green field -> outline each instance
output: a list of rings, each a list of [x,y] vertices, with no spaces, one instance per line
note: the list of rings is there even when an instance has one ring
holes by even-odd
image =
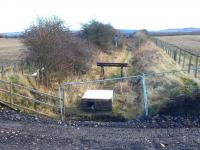
[[[182,36],[164,36],[156,37],[164,41],[166,41],[179,47],[190,51],[200,55],[200,35],[186,35]]]

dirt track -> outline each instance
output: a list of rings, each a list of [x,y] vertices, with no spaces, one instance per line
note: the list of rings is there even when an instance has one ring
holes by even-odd
[[[124,128],[102,127],[77,127],[64,125],[53,125],[35,124],[18,122],[8,121],[0,121],[0,129],[1,127],[0,136],[0,149],[19,149],[23,150],[32,149],[53,149],[51,150],[60,149],[141,149],[153,149],[188,149],[200,149],[200,128],[194,128],[186,129],[188,128],[165,129],[150,129]]]
[[[48,119],[27,116],[6,108],[0,107],[0,150],[18,149],[22,150],[33,149],[63,150],[68,149],[72,150],[73,149],[122,149],[141,150],[167,149],[180,150],[178,149],[193,150],[200,148],[200,121],[199,117],[189,118],[187,119],[183,117],[172,117],[156,116],[152,119],[148,120],[134,120],[127,122],[104,122],[82,121],[63,123]]]

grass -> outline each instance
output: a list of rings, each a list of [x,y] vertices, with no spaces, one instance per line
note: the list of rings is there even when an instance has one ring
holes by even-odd
[[[162,50],[157,47],[152,43],[148,41],[148,42],[142,44],[139,50],[135,50],[135,52],[125,50],[125,48],[122,50],[116,50],[109,53],[99,52],[96,55],[95,61],[90,70],[86,74],[77,76],[68,76],[65,78],[65,82],[75,82],[91,80],[96,80],[100,79],[100,74],[101,68],[96,66],[96,62],[127,62],[131,67],[126,68],[124,72],[126,76],[137,75],[143,73],[158,73],[166,71],[175,70],[181,70],[182,66],[178,64],[173,60]],[[68,108],[70,107],[69,112],[73,108],[73,112],[68,113],[75,113],[76,115],[89,116],[91,119],[90,115],[75,108],[80,105],[81,98],[85,91],[89,89],[110,89],[114,90],[113,115],[122,117],[126,119],[131,119],[143,114],[143,95],[141,85],[139,81],[135,80],[135,81],[122,80],[120,81],[115,81],[98,84],[86,84],[79,86],[65,86],[65,107]],[[191,94],[191,89],[195,88],[199,85],[199,81],[192,76],[184,72],[173,74],[169,74],[164,76],[147,78],[146,79],[148,89],[149,109],[150,113],[156,113],[170,98],[183,93]],[[15,74],[11,71],[5,75],[4,79],[30,87],[52,95],[58,95],[58,91],[54,89],[48,88],[41,85],[37,85],[33,78],[24,76],[20,74]],[[30,106],[42,110],[42,112],[54,117],[55,117],[54,110],[41,105],[35,106],[34,104],[15,97],[16,103],[22,104],[25,106]],[[105,78],[120,77],[120,68],[110,67],[105,69]],[[15,88],[14,91],[26,96],[39,99],[46,101],[46,99],[38,94],[34,94],[29,91],[23,89],[19,89]],[[19,49],[20,46],[19,41],[15,39],[10,47],[19,44]],[[1,94],[1,97],[5,97],[9,102],[9,97]],[[56,81],[53,87],[58,87],[59,85]],[[14,52],[12,57],[17,56]],[[9,89],[8,85],[5,89]]]
[[[177,73],[171,74],[166,74],[159,77],[156,76],[146,77],[146,81],[148,90],[148,101],[150,114],[156,113],[156,112],[172,98],[177,96],[181,94],[187,94],[187,95],[192,93],[193,89],[198,88],[199,84],[200,86],[200,81],[196,78],[194,78],[193,74],[188,74],[182,71]],[[133,63],[134,67],[135,66],[134,70],[134,74],[139,74],[143,72],[146,73],[154,73],[167,72],[173,70],[182,70],[182,66],[178,65],[172,58],[161,49],[155,46],[152,42],[149,41],[147,42],[141,46],[140,51],[139,50],[135,53]],[[138,92],[138,96],[142,98],[143,94]]]
[[[139,50],[129,51],[125,50],[126,48],[122,50],[116,50],[109,53],[99,52],[96,55],[95,61],[90,70],[86,74],[77,76],[68,76],[65,78],[65,82],[75,82],[91,80],[96,80],[100,79],[100,67],[95,66],[97,62],[126,62],[131,66],[124,70],[126,76],[137,75],[143,73],[158,73],[166,71],[177,70],[181,70],[182,66],[178,64],[173,60],[164,52],[149,41],[142,44]],[[143,114],[143,95],[141,85],[139,79],[130,81],[127,80],[115,81],[98,84],[86,84],[79,86],[65,86],[65,107],[69,108],[70,106],[69,113],[74,113],[83,117],[87,116],[91,119],[90,115],[75,108],[79,106],[82,96],[87,89],[110,89],[114,90],[113,115],[122,117],[126,119],[131,119]],[[171,74],[159,77],[146,78],[147,86],[148,90],[149,108],[150,113],[156,113],[170,98],[183,93],[191,94],[191,89],[196,88],[199,84],[199,80],[194,78],[193,75],[189,75],[183,71],[179,73]],[[37,85],[34,79],[26,77],[20,74],[15,74],[11,71],[5,75],[4,79],[30,87],[52,95],[58,95],[58,87],[59,85],[57,81],[53,85],[56,89],[47,88],[41,85]],[[112,68],[105,68],[105,78],[120,77],[120,68],[110,67]],[[35,98],[45,100],[43,101],[47,100],[39,95],[34,94],[29,91],[24,90],[15,88],[15,91],[21,94]],[[55,116],[54,111],[55,110],[40,106],[37,108],[42,110],[42,112],[47,114],[51,116]],[[25,102],[23,105],[28,106],[35,107],[32,103]],[[4,96],[6,95],[1,95],[1,97],[5,97],[9,102],[9,97]],[[13,41],[13,46],[20,41]],[[15,98],[20,103],[22,100]],[[12,57],[17,56],[14,52]],[[8,85],[6,88],[9,89]]]
[[[38,86],[35,81],[28,76],[25,76],[19,73],[7,72],[7,73],[3,78],[1,77],[2,80],[4,80],[12,82],[12,92],[16,94],[12,95],[12,97],[14,104],[34,110],[38,111],[41,113],[54,118],[59,117],[58,114],[59,116],[58,110],[53,109],[52,107],[46,106],[42,104],[33,102],[34,101],[29,100],[29,98],[40,100],[39,101],[47,103],[52,105],[59,106],[59,99],[55,100],[55,99],[48,98],[45,96],[38,93],[32,92],[34,91],[27,89],[29,88],[38,90],[39,91],[47,93],[50,95],[57,95],[57,90],[56,92],[43,86]],[[0,94],[0,99],[5,101],[10,102],[10,98],[11,98],[9,94],[6,94],[2,92]],[[5,90],[10,91],[10,84],[1,83],[0,85],[0,89],[4,89]],[[27,113],[33,114],[33,112],[29,110],[20,108],[20,111],[29,112]],[[26,98],[16,95],[17,94],[19,94],[28,97],[28,98]],[[16,86],[15,84],[19,84],[23,86],[25,86],[23,87]],[[13,107],[19,109],[17,106],[13,105],[10,105]],[[23,88],[26,87],[28,87],[27,88]]]
[[[65,89],[65,106],[68,107],[77,107],[79,104],[81,100],[82,95],[84,94],[86,90],[90,89],[105,89],[114,90],[114,95],[115,95],[114,99],[113,110],[114,115],[121,116],[127,119],[128,118],[130,119],[135,114],[130,112],[132,109],[132,105],[130,102],[132,101],[131,96],[134,94],[131,91],[132,85],[130,85],[130,83],[125,80],[121,81],[112,81],[104,83],[100,83],[86,84],[78,86],[66,86]],[[106,53],[100,52],[97,56],[96,61],[92,67],[87,74],[81,76],[71,77],[67,77],[69,78],[64,81],[67,82],[73,81],[80,82],[78,81],[96,80],[100,79],[100,67],[96,67],[96,62],[125,62],[130,63],[131,60],[134,54],[126,50],[118,50],[116,51],[111,51],[111,53]],[[105,78],[120,77],[120,68],[110,67],[109,68],[105,68]],[[132,74],[132,67],[130,64],[130,67],[124,70],[124,75],[128,76]],[[134,111],[137,112],[139,111]]]
[[[113,107],[113,111],[112,115],[117,116],[119,115],[128,118],[133,114],[130,109],[131,105],[130,102],[126,102],[129,95],[126,91],[126,100],[125,102],[121,92],[131,88],[128,82],[121,81],[121,83],[117,82],[101,84],[93,84],[85,85],[77,87],[65,87],[65,107],[75,109],[79,104],[82,96],[87,89],[114,89],[116,92],[115,99]],[[65,82],[74,82],[92,80],[96,80],[100,79],[100,67],[97,67],[96,64],[98,62],[125,62],[129,63],[132,58],[132,53],[124,49],[122,50],[114,50],[109,52],[111,53],[97,52],[95,60],[96,60],[93,64],[91,68],[86,74],[82,75],[72,76],[68,76],[65,78]],[[58,95],[58,86],[59,86],[58,82],[53,82],[53,87],[57,87],[53,89],[49,87],[47,88],[44,86],[36,84],[35,80],[31,77],[25,76],[19,73],[14,73],[12,69],[9,69],[6,73],[2,79],[5,80],[11,81],[14,83],[18,83],[31,88],[47,93],[51,95]],[[2,44],[3,43],[0,49],[3,54],[5,59],[1,58],[0,59],[3,63],[11,64],[21,59],[17,54],[21,55],[23,51],[23,46],[18,39],[0,39]],[[21,104],[19,105],[27,106],[33,109],[37,109],[50,116],[54,117],[55,115],[54,110],[40,105],[34,105],[34,103],[25,100],[21,98],[15,96],[14,99],[16,104]],[[39,99],[45,101],[46,99],[37,94],[34,94],[29,91],[24,89],[14,88],[13,91],[19,94],[33,98]],[[105,68],[105,78],[120,77],[120,68],[110,67],[112,68]],[[128,67],[130,68],[124,69],[124,73],[126,76],[131,75],[132,71],[132,67]],[[88,114],[77,109],[76,109],[77,115],[88,115]],[[9,96],[1,95],[1,97],[9,101]],[[8,61],[10,60],[6,57],[17,58],[12,61]],[[8,55],[4,50],[7,49],[9,54],[12,54],[12,56]],[[7,85],[6,89],[9,90],[9,86]],[[131,115],[127,115],[128,111]],[[123,108],[121,103],[124,103]]]
[[[193,52],[195,54],[199,55],[200,53],[200,36],[198,35],[186,35],[182,36],[166,36],[156,37],[162,40],[175,45],[186,50]],[[181,57],[180,62],[181,66],[185,68],[185,69],[189,69],[188,68],[189,63],[190,55],[189,53],[184,53],[186,54],[181,53]],[[196,65],[196,56],[192,56],[191,62],[193,70]],[[177,55],[177,63],[179,60],[179,56],[180,54],[178,50]],[[198,59],[198,66],[199,68],[200,60],[200,59]],[[184,59],[184,54],[185,56],[185,63],[183,63]]]

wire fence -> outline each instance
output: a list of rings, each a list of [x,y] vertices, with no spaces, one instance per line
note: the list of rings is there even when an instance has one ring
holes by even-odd
[[[184,49],[172,44],[165,41],[163,41],[157,38],[152,38],[152,40],[156,45],[162,49],[176,62],[181,65],[182,65],[182,68],[186,68],[187,66],[187,72],[190,73],[193,71],[195,77],[198,77],[200,68],[199,65],[200,60],[199,57],[200,57],[199,55],[188,50]]]
[[[49,75],[47,70],[43,67],[42,68],[38,68],[34,63],[27,61],[21,61],[16,63],[10,64],[0,64],[0,71],[1,79],[6,79],[4,78],[8,76],[6,75],[15,74],[19,74],[30,77],[30,78],[34,79],[37,84],[42,84],[48,86],[49,79],[48,75]]]
[[[192,79],[188,79],[185,75],[185,73],[193,73],[195,77],[199,77],[199,66],[200,56],[187,50],[180,48],[179,47],[156,38],[152,38],[152,40],[157,46],[161,48],[176,62],[182,66],[183,70],[174,70],[166,72],[156,73],[143,73],[139,75],[133,76],[114,78],[109,79],[80,82],[63,83],[59,88],[56,95],[52,95],[18,84],[8,81],[0,80],[0,102],[10,107],[35,113],[60,118],[63,122],[67,117],[74,116],[87,116],[90,114],[98,114],[100,113],[90,106],[94,106],[89,103],[83,109],[82,102],[82,97],[87,90],[113,90],[114,95],[112,105],[111,107],[112,111],[104,112],[100,112],[101,113],[113,116],[118,115],[128,118],[133,118],[142,114],[147,117],[149,113],[156,112],[161,107],[163,103],[179,99],[183,99],[188,96],[195,99],[199,97],[199,89],[197,84]],[[29,74],[34,73],[36,68],[32,67],[29,62],[20,62],[20,63],[9,65],[1,65],[0,73],[3,78],[6,74],[6,73],[11,71],[15,73],[19,72],[23,74]],[[103,111],[106,107],[106,103],[98,103]]]
[[[79,111],[76,113],[80,115],[85,115],[89,111],[100,114],[99,111],[94,111],[99,107],[103,110],[105,109],[102,107],[107,107],[106,103],[100,102],[97,104],[102,106],[94,106],[96,107],[92,109],[91,105],[83,107],[81,101],[82,103],[82,97],[87,90],[113,90],[114,95],[113,100],[113,105],[111,115],[117,115],[116,112],[120,114],[125,114],[128,109],[132,109],[133,114],[130,112],[128,117],[130,117],[137,114],[134,114],[134,109],[136,113],[138,109],[142,110],[143,105],[141,105],[142,101],[139,101],[139,97],[141,97],[141,91],[140,89],[138,93],[137,91],[133,89],[137,89],[142,87],[140,82],[143,76],[139,75],[137,76],[133,76],[116,78],[101,80],[89,81],[83,82],[79,82],[63,83],[63,87],[62,89],[64,94],[63,97],[65,103],[64,105],[69,107],[77,107],[78,105]],[[65,108],[66,110],[65,114],[66,113],[71,113],[67,110],[70,108]],[[107,112],[108,115],[111,112]]]
[[[183,70],[175,70],[167,72],[155,73],[144,73],[136,76],[132,76],[115,78],[100,80],[87,81],[83,82],[77,82],[63,83],[59,88],[56,95],[51,95],[25,86],[2,80],[0,80],[0,102],[10,107],[35,113],[36,114],[41,114],[53,117],[58,117],[63,121],[68,118],[75,117],[83,118],[90,115],[118,116],[122,116],[129,119],[134,118],[140,115],[143,115],[147,117],[150,113],[155,112],[161,107],[163,103],[171,101],[175,99],[182,99],[185,97],[190,96],[193,98],[197,98],[199,95],[199,89],[197,83],[195,82],[186,75],[187,69]],[[105,111],[104,110],[108,108],[109,103],[98,102],[99,106],[103,111],[100,111],[93,108],[93,103],[88,103],[85,105],[83,105],[82,97],[87,90],[113,90],[114,95],[113,100],[111,104],[111,110]]]
[[[79,114],[84,113],[83,109],[81,112],[81,99],[83,95],[87,90],[98,89],[104,89],[113,90],[114,94],[113,111],[111,112],[118,113],[128,118],[132,118],[137,117],[140,113],[147,117],[151,112],[155,113],[159,108],[164,103],[168,101],[172,101],[175,99],[182,99],[185,97],[191,96],[191,98],[196,98],[198,95],[199,88],[197,83],[187,76],[187,69],[182,70],[175,70],[158,73],[149,73],[143,74],[136,76],[132,76],[119,78],[115,78],[103,80],[80,82],[63,83],[63,88],[62,86],[63,94],[63,98],[64,106],[80,106]]]
[[[19,62],[18,62],[10,64],[0,64],[0,72],[2,77],[4,77],[6,74],[11,72],[16,73],[26,74],[30,74],[34,73],[36,69],[35,68],[32,64],[31,66],[31,63],[27,61],[21,61]]]

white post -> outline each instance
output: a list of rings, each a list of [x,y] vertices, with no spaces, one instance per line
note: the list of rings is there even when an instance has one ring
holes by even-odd
[[[147,90],[145,78],[145,74],[143,72],[142,79],[142,84],[143,90],[144,104],[144,111],[146,118],[148,115],[148,101]]]

